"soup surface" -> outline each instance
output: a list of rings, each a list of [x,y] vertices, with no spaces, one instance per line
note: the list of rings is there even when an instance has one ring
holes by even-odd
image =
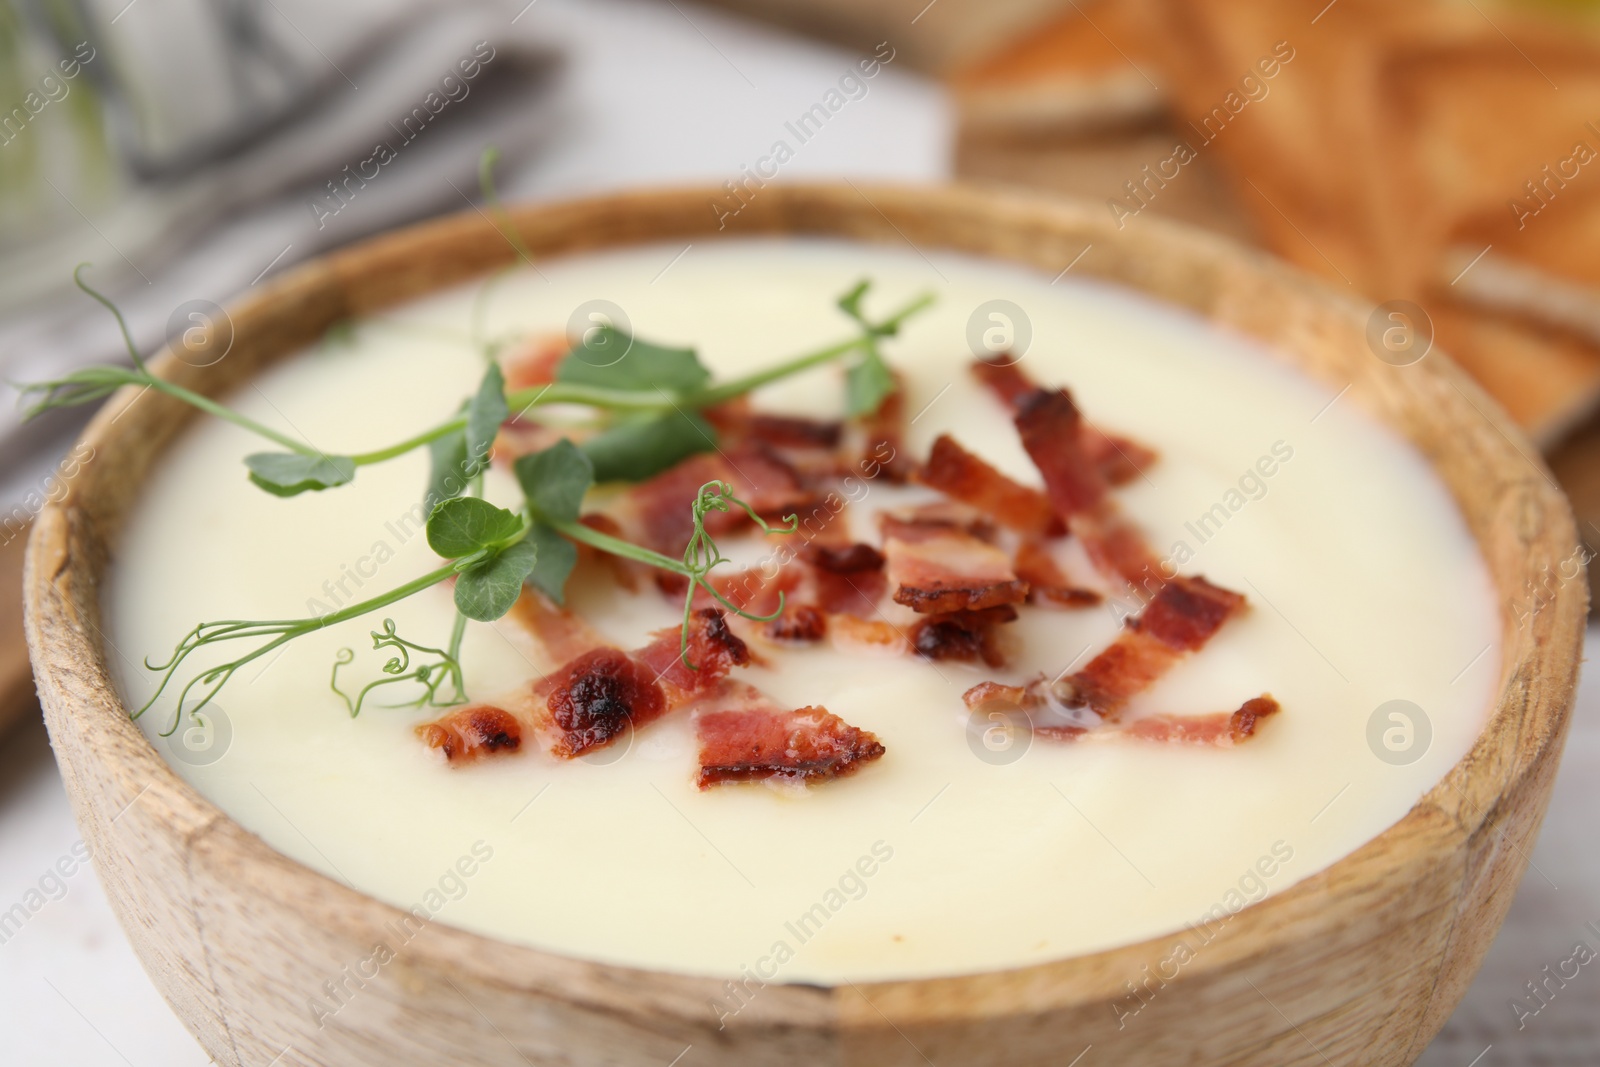
[[[975,345],[1026,347],[1019,366],[1040,383],[1070,386],[1087,419],[1155,448],[1161,458],[1114,495],[1161,555],[1247,597],[1250,608],[1133,702],[1135,712],[1222,712],[1269,691],[1283,707],[1245,745],[1217,748],[1130,741],[1073,744],[993,730],[966,710],[961,694],[981,679],[1020,681],[1080,665],[1115,636],[1131,606],[1113,599],[1080,611],[1024,607],[1006,669],[851,652],[827,645],[782,652],[739,674],[789,707],[820,705],[879,738],[888,753],[848,777],[807,788],[697,787],[694,725],[679,712],[585,758],[561,762],[534,749],[455,768],[418,743],[414,728],[440,712],[370,704],[353,720],[327,682],[338,650],[354,649],[348,680],[381,678],[368,633],[386,616],[421,644],[444,644],[454,615],[447,587],[434,588],[379,613],[296,641],[232,679],[201,739],[163,739],[171,704],[161,704],[140,722],[186,780],[274,847],[333,878],[435,921],[563,953],[637,966],[765,981],[837,982],[964,973],[1041,962],[1182,930],[1215,930],[1240,908],[1327,867],[1399,819],[1468,749],[1485,721],[1500,668],[1495,607],[1486,570],[1453,503],[1417,453],[1328,385],[1309,381],[1248,341],[1124,290],[966,257],[832,242],[786,240],[643,247],[553,260],[496,282],[484,303],[488,335],[565,331],[574,308],[600,298],[622,307],[640,338],[694,347],[718,376],[740,373],[849,335],[833,300],[863,276],[875,280],[868,307],[880,313],[927,289],[938,299],[883,350],[907,381],[906,451],[919,458],[946,432],[1020,482],[1041,484],[1004,407],[968,375]],[[423,452],[368,469],[346,487],[279,500],[248,484],[240,460],[260,443],[229,423],[199,418],[158,465],[128,526],[107,594],[114,665],[134,707],[154,686],[140,659],[159,660],[199,620],[297,617],[395,586],[438,565],[414,519],[428,464]],[[378,448],[449,416],[483,373],[471,341],[476,284],[400,308],[282,363],[232,399],[242,411],[333,453]],[[587,580],[571,589],[573,607],[621,648],[675,623],[681,608],[658,594]],[[525,635],[510,620],[469,626],[463,658],[475,699],[536,676]],[[842,408],[840,372],[827,367],[761,391],[761,407],[833,418]],[[852,521],[927,493],[869,481]],[[488,495],[512,507],[516,485],[497,469]]]

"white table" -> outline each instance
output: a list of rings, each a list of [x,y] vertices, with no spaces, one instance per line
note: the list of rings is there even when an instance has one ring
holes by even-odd
[[[650,182],[730,179],[767,149],[785,119],[806,109],[856,57],[741,23],[690,5],[538,0],[523,13],[569,47],[568,125],[551,151],[505,184],[508,195],[549,197]],[[1600,920],[1600,853],[1594,849],[1593,809],[1600,796],[1600,681],[1585,684],[1553,806],[1532,859],[1546,876],[1526,878],[1503,932],[1462,1007],[1420,1062],[1426,1067],[1589,1067],[1600,1062],[1600,960],[1586,969],[1520,1031],[1509,1003],[1547,965],[1566,959],[1579,939],[1600,951],[1600,936],[1585,925]],[[146,979],[92,874],[82,868],[58,886],[47,879],[48,902],[0,947],[0,997],[5,1023],[0,1063],[28,1065],[191,1067],[209,1062]],[[784,169],[784,178],[835,176],[926,181],[948,177],[950,125],[946,102],[936,86],[892,65],[871,83],[870,95],[839,116]],[[19,730],[0,750],[0,912],[39,885],[79,839],[41,726]]]

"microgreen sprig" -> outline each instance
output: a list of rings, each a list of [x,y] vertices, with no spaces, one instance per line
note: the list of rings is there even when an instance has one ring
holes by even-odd
[[[423,687],[414,705],[445,706],[467,700],[460,654],[467,620],[492,621],[507,613],[527,585],[562,603],[580,544],[687,578],[679,657],[691,669],[688,638],[697,589],[742,618],[769,622],[784,610],[784,595],[772,615],[757,615],[727,599],[709,580],[712,570],[727,561],[704,526],[709,513],[741,509],[764,534],[790,534],[799,528],[796,515],[773,527],[725,481],[702,484],[691,505],[693,530],[680,560],[579,522],[583,498],[598,481],[642,480],[695,453],[716,447],[716,431],[700,412],[792,375],[845,360],[846,410],[852,417],[875,411],[896,385],[879,347],[933,300],[920,295],[882,319],[872,320],[861,307],[871,284],[863,280],[836,301],[858,330],[845,339],[726,381],[716,383],[693,349],[658,345],[605,326],[587,332],[558,365],[552,382],[509,392],[493,346],[481,342],[481,304],[474,311],[473,337],[489,362],[479,386],[450,419],[387,447],[345,455],[330,454],[150,372],[117,306],[83,280],[84,264],[73,273],[78,287],[114,314],[133,366],[97,366],[20,388],[30,417],[48,410],[101,400],[125,384],[159,391],[287,449],[246,456],[250,481],[278,497],[331,488],[351,482],[359,469],[427,448],[432,466],[426,493],[428,544],[447,562],[384,593],[326,614],[300,619],[203,621],[181,639],[166,662],[144,664],[160,676],[156,689],[132,717],[142,717],[172,687],[193,653],[249,642],[246,652],[191,675],[179,688],[170,733],[211,701],[240,669],[300,637],[383,609],[434,585],[453,580],[456,613],[448,649],[429,647],[399,636],[391,618],[372,634],[375,649],[394,649],[381,678],[350,694],[338,687],[339,670],[355,662],[351,649],[339,651],[328,683],[355,716],[374,688],[405,681]],[[514,511],[483,500],[483,478],[496,437],[506,420],[555,404],[585,406],[596,412],[582,445],[564,438],[551,447],[516,459],[513,467],[525,499]],[[532,258],[492,191],[493,153],[484,154],[482,180],[496,222],[524,260]],[[412,653],[432,658],[413,667]]]
[[[160,675],[160,682],[147,701],[132,713],[134,720],[143,716],[169,687],[189,657],[198,651],[241,641],[257,641],[250,650],[226,662],[205,669],[195,675],[180,689],[171,726],[161,734],[168,737],[177,729],[186,710],[191,716],[209,703],[239,669],[301,636],[374,612],[450,578],[456,570],[454,561],[376,596],[325,615],[288,620],[225,620],[199,623],[178,642],[170,658],[161,664],[145,659],[145,668]]]
[[[707,579],[711,570],[727,560],[705,529],[706,514],[711,511],[728,512],[731,506],[740,506],[764,534],[792,534],[798,530],[798,515],[786,516],[784,527],[772,527],[746,502],[734,496],[732,487],[723,481],[716,480],[703,484],[693,505],[694,528],[684,554],[684,568],[690,580],[685,599],[681,632],[680,659],[692,670],[699,669],[688,658],[688,638],[696,586],[704,588],[713,598],[740,616],[754,621],[769,622],[779,617],[785,608],[785,593],[780,590],[776,609],[768,615],[757,615],[730,601]]]
[[[344,700],[352,718],[358,716],[367,697],[374,689],[400,683],[416,683],[422,686],[422,692],[415,700],[392,706],[401,707],[447,707],[467,702],[464,679],[458,652],[423,646],[398,636],[394,619],[384,618],[381,631],[371,631],[374,649],[392,648],[397,652],[381,668],[388,677],[375,680],[362,687],[353,698],[338,687],[339,670],[355,661],[355,653],[348,647],[337,652],[328,687]],[[412,652],[437,657],[434,661],[411,667]],[[439,689],[447,680],[452,684],[455,693],[451,699],[440,700]]]

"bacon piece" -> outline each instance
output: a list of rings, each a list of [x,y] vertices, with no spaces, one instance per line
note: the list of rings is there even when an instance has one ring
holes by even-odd
[[[641,586],[652,579],[655,572],[653,568],[637,561],[614,555],[582,542],[576,542],[579,565],[585,567],[602,566],[620,587],[630,592],[637,592]],[[627,535],[621,524],[612,516],[599,512],[592,512],[580,516],[578,520],[581,524],[604,534],[626,540]]]
[[[1080,431],[1085,455],[1108,485],[1116,486],[1124,484],[1142,475],[1143,470],[1159,458],[1155,451],[1123,435],[1109,433],[1083,422]],[[1026,376],[1016,362],[1006,363],[979,360],[970,365],[973,375],[1015,413],[1039,386]]]
[[[531,733],[548,752],[569,759],[606,744],[629,727],[640,727],[714,689],[733,667],[750,663],[747,646],[728,629],[722,611],[697,610],[690,619],[689,655],[693,670],[680,660],[680,628],[659,631],[649,644],[631,653],[606,645],[580,621],[530,593],[519,600],[519,609],[532,613],[522,621],[550,643],[549,651],[568,654],[561,666],[539,681],[504,695],[496,704],[458,710],[417,728],[418,736],[453,762],[519,750],[523,737]]]
[[[1107,719],[1114,719],[1129,698],[1148,687],[1186,655],[1200,649],[1244,603],[1244,596],[1211,584],[1201,577],[1178,577],[1167,583],[1139,615],[1130,619],[1116,639],[1079,671],[1063,679],[1056,687],[1064,704],[1089,707]]]
[[[1016,482],[957,443],[951,436],[943,434],[934,441],[928,460],[914,479],[976,509],[1028,537],[1055,537],[1065,532],[1065,524],[1055,512],[1049,499],[1040,491]]]
[[[1119,577],[1152,594],[1167,581],[1160,561],[1137,528],[1124,518],[1107,497],[1106,483],[1089,458],[1083,444],[1081,415],[1066,390],[1047,391],[1039,390],[1024,399],[1015,419],[1023,444],[1044,479],[1047,494],[1057,511],[1082,542],[1098,569],[1107,575]]]
[[[547,662],[559,665],[587,650],[603,644],[603,639],[584,620],[568,610],[557,606],[540,592],[525,587],[507,616],[530,635],[548,658]]]
[[[1131,739],[1135,740],[1228,747],[1243,743],[1254,735],[1261,721],[1281,711],[1280,705],[1269,693],[1247,700],[1237,711],[1196,715],[1154,714],[1122,724],[1101,721],[1089,711],[1087,721],[1054,721],[1050,718],[1030,722],[1031,733],[1055,741]],[[1048,690],[1040,681],[1024,687],[985,682],[969,689],[963,698],[972,711],[1013,713],[1058,712],[1062,709],[1051,705]]]
[[[884,556],[869,544],[857,543],[836,547],[812,543],[801,550],[801,559],[809,566],[813,592],[817,606],[824,612],[866,618],[876,613],[878,604],[887,589],[888,581],[884,573]]]
[[[1268,694],[1248,700],[1236,711],[1202,715],[1180,716],[1163,715],[1151,716],[1130,722],[1115,732],[1134,739],[1173,743],[1182,743],[1229,747],[1241,743],[1254,735],[1261,720],[1276,714],[1280,709],[1279,703]]]
[[[1064,607],[1079,608],[1098,605],[1103,599],[1099,592],[1074,586],[1045,547],[1037,541],[1025,540],[1018,547],[1012,567],[1019,578],[1029,584],[1029,602],[1047,601]]]
[[[604,646],[581,654],[535,687],[535,695],[543,698],[548,717],[546,745],[554,755],[568,759],[605,744],[631,725],[641,725],[660,717],[667,709],[666,696],[650,670],[619,649]]]
[[[788,644],[811,644],[821,641],[827,634],[827,619],[823,612],[810,605],[801,604],[785,610],[782,615],[766,624],[763,632],[771,641]]]
[[[706,789],[718,783],[774,780],[807,783],[845,776],[885,754],[885,748],[872,733],[853,727],[823,707],[809,706],[785,712],[753,688],[741,685],[728,691],[729,699],[697,713],[696,725],[700,746],[699,788]]]
[[[1139,616],[1129,619],[1121,633],[1080,671],[1052,681],[1041,678],[1021,688],[988,682],[970,688],[964,698],[970,708],[986,702],[1010,703],[1024,711],[1043,710],[1071,719],[1070,728],[1079,729],[1117,721],[1128,700],[1148,687],[1185,656],[1201,649],[1225,622],[1244,607],[1245,597],[1196,577],[1178,577],[1167,583]]]
[[[1067,390],[1036,390],[1022,399],[1014,417],[1022,443],[1044,480],[1046,493],[1058,514],[1070,524],[1078,514],[1093,511],[1106,497],[1106,483],[1088,457],[1082,443],[1082,415]]]
[[[542,334],[526,339],[502,351],[498,357],[508,391],[546,384],[553,380],[558,366],[571,349],[567,341],[561,334]],[[549,447],[565,436],[573,436],[570,431],[523,419],[514,414],[503,423],[496,437],[491,454],[492,461],[504,465],[517,458]]]
[[[990,359],[977,359],[970,365],[970,369],[979,382],[991,390],[1005,406],[1015,411],[1019,408],[1023,399],[1039,387],[1020,369],[1017,359],[1013,359],[1009,353],[1000,353]]]
[[[848,500],[836,492],[829,491],[808,505],[803,505],[792,512],[799,522],[795,534],[774,534],[775,544],[791,548],[797,537],[806,543],[839,546],[851,543],[850,525],[846,515]]]
[[[503,372],[507,390],[512,391],[553,382],[558,366],[571,350],[571,346],[563,335],[556,333],[534,335],[501,351],[497,358]]]
[[[1073,524],[1073,532],[1079,539],[1097,570],[1104,575],[1120,578],[1132,585],[1143,596],[1154,596],[1169,579],[1165,565],[1149,546],[1142,532],[1108,501],[1091,513],[1079,517]]]
[[[747,443],[719,452],[696,454],[629,490],[617,519],[635,540],[667,555],[681,555],[693,531],[692,506],[702,485],[716,479],[727,483],[764,518],[774,522],[815,503],[816,493],[806,486],[796,470],[773,450],[753,443]],[[710,512],[706,517],[706,530],[714,536],[736,530],[750,523],[743,509],[733,508],[726,512]]]
[[[428,747],[440,753],[448,764],[458,766],[498,752],[516,752],[520,747],[523,729],[517,718],[504,709],[489,705],[475,705],[453,711],[433,722],[420,725],[414,730]]]
[[[606,744],[630,726],[638,728],[687,703],[719,683],[731,668],[750,662],[745,643],[729,631],[722,612],[703,608],[692,615],[688,654],[693,670],[680,659],[680,631],[676,627],[658,632],[650,643],[631,654],[610,646],[593,647],[570,660],[551,675],[532,686],[534,727],[546,749],[558,757],[571,758]]]
[[[1157,640],[1176,651],[1191,652],[1199,650],[1231,616],[1243,607],[1245,599],[1242,595],[1210,583],[1201,576],[1175,578],[1149,603],[1141,614],[1127,622],[1128,629]]]
[[[837,449],[843,434],[843,424],[838,421],[825,421],[753,410],[744,397],[737,402],[729,402],[705,410],[703,414],[720,432],[731,438],[750,438],[769,446],[800,449]]]
[[[634,657],[647,666],[667,689],[671,706],[677,706],[702,693],[722,680],[733,667],[749,665],[749,651],[745,643],[729,629],[724,612],[703,607],[691,615],[687,652],[688,664],[682,659],[682,632],[676,626],[659,631],[651,643],[634,653]]]
[[[769,615],[778,610],[781,601],[792,601],[791,595],[804,577],[803,569],[792,565],[774,566],[770,563],[734,571],[717,571],[707,575],[707,581],[727,602],[744,611],[757,615]],[[688,579],[682,575],[660,571],[657,576],[658,587],[670,597],[681,600],[688,588]],[[719,602],[702,587],[696,587],[694,605],[699,608],[716,608]]]
[[[751,445],[776,451],[798,473],[805,484],[817,487],[827,480],[840,478],[848,472],[848,462],[840,446],[844,431],[844,423],[756,411],[745,396],[707,409],[701,412],[718,430],[724,449]]]
[[[1010,604],[978,611],[962,611],[927,616],[912,627],[910,638],[911,649],[921,657],[934,660],[980,661],[992,668],[1003,667],[1005,660],[996,629],[999,624],[1015,621],[1019,615]]]
[[[1143,470],[1160,458],[1154,450],[1122,435],[1108,433],[1086,423],[1083,428],[1085,454],[1110,487],[1123,485],[1143,475]]]
[[[881,513],[878,517],[880,530],[886,538],[903,532],[911,539],[916,539],[919,535],[940,530],[962,532],[987,542],[997,541],[998,528],[990,518],[971,506],[952,500],[940,500],[890,512]]]
[[[906,652],[910,647],[907,636],[892,624],[883,619],[870,619],[849,615],[835,615],[830,618],[830,634],[836,647],[855,652]]]
[[[924,614],[977,610],[1024,601],[1029,587],[1013,573],[1010,559],[1003,550],[967,532],[941,526],[903,522],[884,517],[886,576],[894,588],[893,600]]]

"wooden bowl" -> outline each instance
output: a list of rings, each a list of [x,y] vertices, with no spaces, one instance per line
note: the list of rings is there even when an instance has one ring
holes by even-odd
[[[1165,299],[1269,344],[1284,359],[1340,389],[1417,445],[1452,492],[1491,570],[1502,601],[1504,668],[1493,718],[1468,755],[1398,823],[1328,869],[1245,910],[1161,992],[1163,1006],[1122,1034],[1112,1005],[1172,950],[1172,937],[1014,970],[926,980],[767,987],[721,1031],[708,1005],[724,982],[571,959],[431,923],[373,978],[352,977],[402,913],[285,858],[231,820],[173,773],[129,717],[108,676],[99,591],[123,521],[151,465],[193,412],[158,395],[117,394],[85,432],[98,460],[82,468],[65,499],[42,512],[32,534],[25,588],[28,636],[50,732],[78,820],[115,910],[155,984],[218,1063],[250,1065],[616,1064],[687,1065],[1049,1065],[1063,1067],[1092,1045],[1086,1066],[1400,1064],[1413,1062],[1459,1001],[1508,909],[1549,797],[1573,700],[1587,598],[1583,580],[1549,581],[1578,550],[1569,508],[1530,446],[1480,390],[1438,354],[1403,369],[1376,360],[1364,337],[1369,309],[1271,259],[1198,232],[1146,219],[1119,231],[1101,206],[1032,200],[961,188],[924,189],[826,186],[767,187],[720,233],[708,189],[639,193],[513,211],[515,222],[535,254],[550,255],[640,242],[793,233],[984,254],[1055,273],[1092,245],[1075,269]],[[232,310],[236,336],[229,357],[203,370],[164,356],[159,371],[207,394],[231,389],[340,321],[464,281],[512,261],[515,253],[482,213],[467,212],[368,242],[289,272]],[[366,1006],[318,1024],[308,1001],[329,982],[354,990]]]

